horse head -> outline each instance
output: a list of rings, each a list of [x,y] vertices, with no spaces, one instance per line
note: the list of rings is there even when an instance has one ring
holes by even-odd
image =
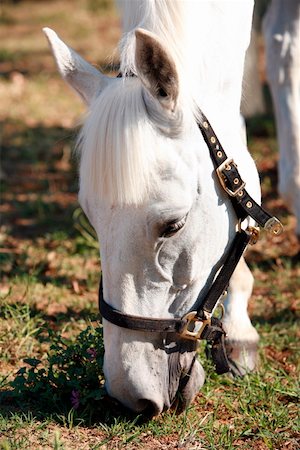
[[[62,76],[88,105],[88,114],[79,137],[80,159],[80,186],[79,199],[83,209],[97,233],[100,244],[103,290],[103,297],[107,303],[122,313],[148,318],[168,318],[181,317],[191,309],[199,293],[205,293],[220,267],[220,261],[234,233],[235,218],[231,205],[217,182],[207,148],[197,125],[191,106],[185,97],[175,60],[162,41],[152,33],[141,29],[135,30],[135,58],[134,75],[110,78],[99,72],[59,39],[52,30],[45,29]],[[189,404],[204,382],[204,371],[196,356],[196,343],[182,338],[179,334],[127,329],[103,320],[105,352],[104,369],[108,393],[134,411],[156,414],[170,407],[178,397],[183,407]]]

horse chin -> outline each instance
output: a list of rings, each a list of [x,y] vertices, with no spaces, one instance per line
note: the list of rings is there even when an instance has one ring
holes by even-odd
[[[203,368],[197,359],[197,355],[195,351],[184,351],[181,345],[180,351],[169,354],[169,392],[170,404],[177,409],[177,412],[182,412],[194,399],[201,387],[204,385],[205,375]]]

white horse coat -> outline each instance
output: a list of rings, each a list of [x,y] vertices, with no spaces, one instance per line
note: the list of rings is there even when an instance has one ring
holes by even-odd
[[[296,234],[300,237],[300,0],[272,0],[264,18],[263,26],[266,44],[267,72],[272,94],[276,119],[280,153],[279,166],[279,190],[287,205],[296,216],[297,220]]]
[[[250,36],[253,0],[235,1],[190,1],[144,0],[121,2],[124,36],[121,42],[121,78],[112,79],[104,76],[63,43],[52,30],[45,29],[62,76],[78,92],[88,105],[89,111],[79,139],[80,161],[80,202],[98,235],[100,244],[104,299],[123,313],[156,318],[180,317],[191,308],[199,292],[205,292],[218,271],[223,255],[235,235],[236,218],[230,202],[218,184],[208,150],[194,119],[202,120],[198,107],[207,115],[228,155],[234,159],[252,197],[260,203],[260,189],[257,171],[240,132],[240,104],[244,58]],[[132,409],[156,414],[171,406],[179,391],[184,407],[192,400],[204,381],[204,371],[199,361],[195,360],[196,344],[175,338],[171,341],[162,333],[151,333],[123,329],[104,320],[105,361],[104,368],[108,393]],[[239,349],[234,358],[241,370],[254,368],[256,352],[247,351],[259,339],[247,315],[247,302],[252,290],[252,278],[243,260],[233,276],[227,304],[226,326],[229,340]],[[190,376],[185,386],[181,387],[180,381],[187,372]],[[133,73],[136,77],[124,76]]]

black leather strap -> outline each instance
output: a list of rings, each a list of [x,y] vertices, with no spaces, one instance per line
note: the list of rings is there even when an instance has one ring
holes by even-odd
[[[196,302],[197,308],[197,313],[202,314],[203,316],[203,312],[212,313],[212,312],[221,296],[227,288],[231,277],[247,246],[251,237],[247,232],[242,230],[239,232],[237,232],[228,252],[227,257],[222,267],[210,288],[208,292],[205,296],[204,301],[199,296]]]
[[[241,177],[234,161],[229,159],[206,116],[202,112],[203,120],[198,126],[209,149],[210,155],[216,171],[219,177],[221,185],[230,197],[238,218],[244,220],[247,216],[251,216],[261,227],[268,228],[268,225],[276,223],[276,227],[269,229],[275,234],[280,234],[282,227],[279,221],[263,209],[249,194],[245,188],[245,184]]]
[[[169,333],[171,332],[176,333],[179,329],[182,321],[179,317],[178,319],[174,318],[166,319],[152,318],[133,315],[123,313],[119,311],[111,306],[103,299],[99,302],[100,312],[102,317],[117,326],[128,329],[140,331],[151,332],[157,332],[161,333],[164,332]]]
[[[228,359],[227,354],[225,343],[225,339],[226,335],[224,331],[219,337],[219,338],[213,341],[210,349],[211,357],[215,365],[215,367],[217,374],[222,374],[226,373],[230,371],[230,364]]]

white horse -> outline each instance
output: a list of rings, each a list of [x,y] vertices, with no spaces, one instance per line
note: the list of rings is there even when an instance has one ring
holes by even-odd
[[[263,27],[266,44],[267,72],[272,94],[276,119],[280,153],[279,166],[279,190],[286,203],[297,218],[296,232],[300,239],[300,55],[300,0],[272,0],[264,18]]]
[[[82,207],[96,231],[101,245],[101,258],[104,300],[122,313],[149,318],[166,318],[181,317],[192,308],[199,293],[205,293],[220,268],[224,255],[234,239],[237,219],[230,200],[221,187],[215,173],[208,149],[196,122],[202,120],[198,107],[208,116],[229,157],[234,159],[253,199],[260,203],[260,186],[256,167],[246,148],[240,125],[240,105],[244,58],[250,36],[253,0],[236,1],[126,0],[121,5],[124,33],[120,48],[121,69],[122,77],[110,78],[102,74],[61,41],[51,29],[45,29],[61,75],[75,89],[88,105],[88,113],[79,138],[80,161],[80,186],[79,199]],[[195,357],[197,343],[161,332],[136,331],[119,327],[103,319],[105,351],[104,371],[108,393],[134,411],[157,414],[170,407],[179,392],[184,406],[190,403],[204,382],[205,374],[200,363]],[[241,373],[254,368],[258,335],[248,316],[247,303],[252,291],[252,275],[242,258],[230,282],[224,322],[228,343],[234,346],[229,362]]]

